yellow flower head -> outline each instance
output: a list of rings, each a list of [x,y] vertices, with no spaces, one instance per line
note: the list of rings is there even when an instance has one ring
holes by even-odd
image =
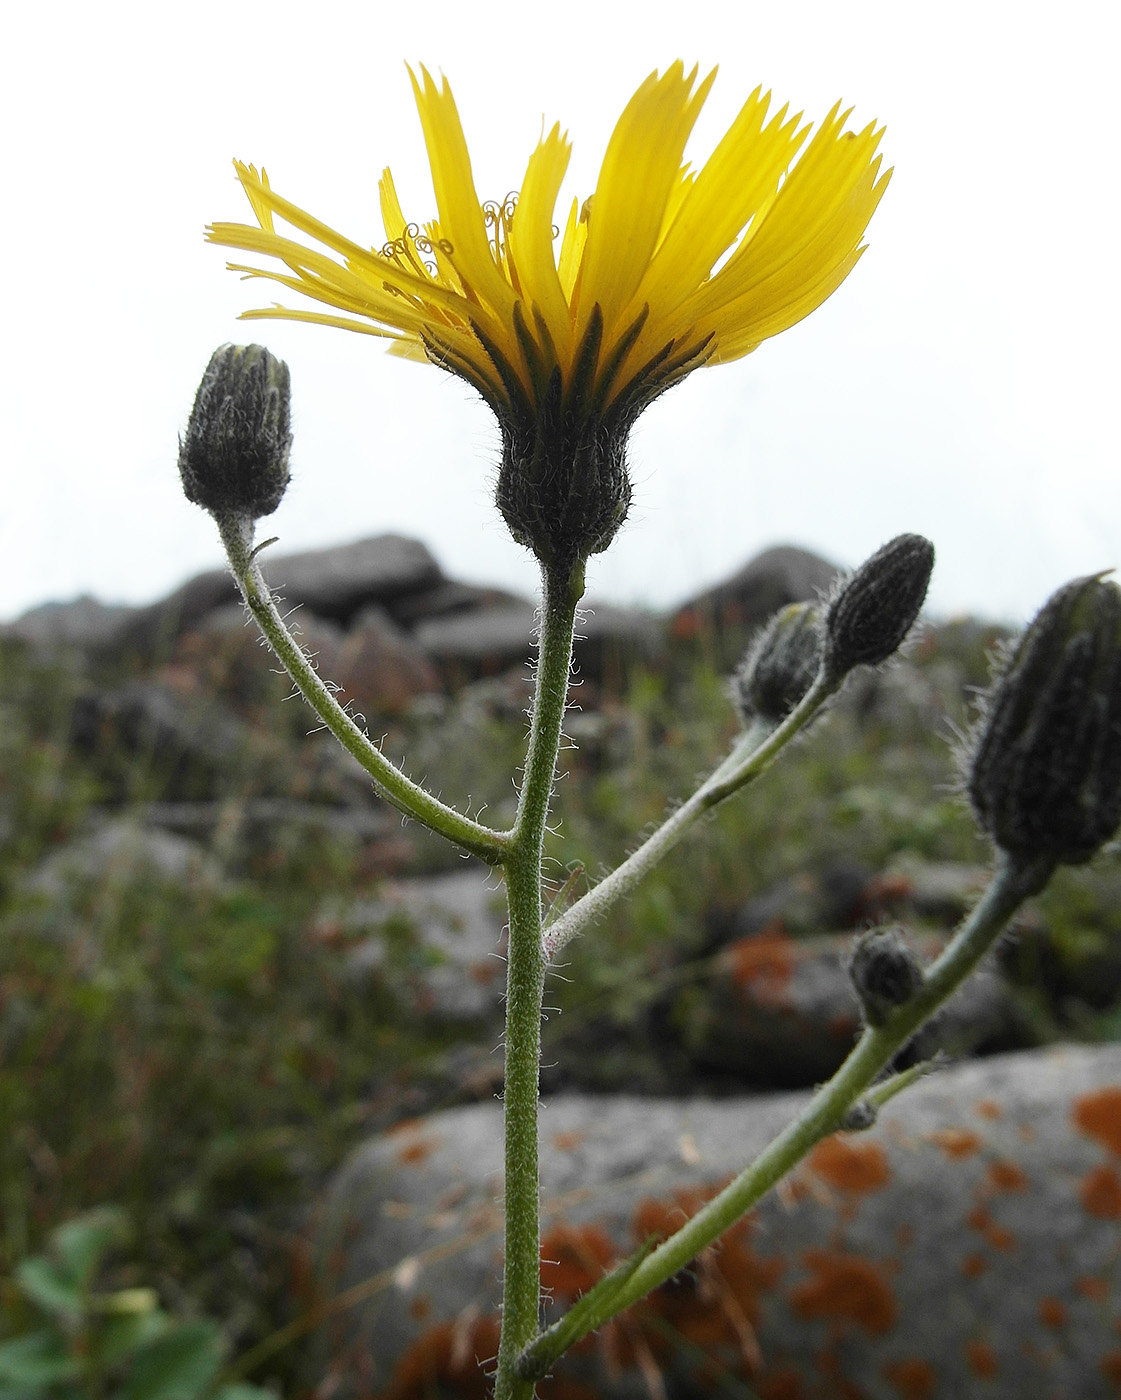
[[[682,159],[687,139],[716,74],[700,81],[679,62],[643,82],[618,119],[592,197],[572,204],[562,233],[554,226],[554,210],[571,149],[557,124],[531,154],[519,192],[499,203],[479,201],[456,105],[447,82],[411,75],[431,168],[439,218],[421,227],[405,220],[388,169],[379,184],[386,241],[378,248],[360,247],[272,191],[265,171],[234,163],[259,226],[219,223],[207,229],[210,241],[280,260],[284,271],[231,265],[234,270],[271,279],[333,310],[292,310],[278,305],[245,315],[320,322],[390,338],[396,353],[428,360],[468,380],[495,411],[503,434],[498,503],[515,536],[545,561],[572,564],[607,546],[625,516],[630,494],[625,458],[626,436],[641,410],[699,365],[737,359],[810,313],[839,286],[863,252],[862,236],[887,183],[876,150],[883,130],[846,131],[837,105],[814,134],[784,107],[767,121],[770,96],[756,89],[699,172]]]

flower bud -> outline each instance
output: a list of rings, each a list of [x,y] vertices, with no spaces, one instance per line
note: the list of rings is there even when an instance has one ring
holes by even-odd
[[[857,665],[877,665],[888,659],[900,646],[915,621],[925,599],[934,560],[934,548],[930,541],[919,535],[907,534],[894,538],[863,563],[843,585],[829,606],[826,620],[825,667],[828,676],[838,681]]]
[[[745,724],[759,719],[773,725],[779,724],[796,708],[816,678],[820,667],[824,640],[822,611],[817,605],[804,602],[791,604],[776,612],[754,639],[733,678],[733,694]]]
[[[840,1132],[853,1133],[868,1131],[875,1126],[878,1116],[877,1106],[867,1099],[857,1099],[846,1112],[840,1123]]]
[[[895,1011],[912,1000],[923,984],[923,971],[916,955],[906,942],[901,927],[868,930],[857,941],[848,965],[848,972],[868,1024],[873,1027],[883,1026]]]
[[[1097,575],[1075,580],[1054,593],[1017,643],[983,703],[982,717],[974,735],[967,787],[979,822],[998,847],[1022,862],[1083,863],[1112,836],[1121,820],[1121,588]]]
[[[262,346],[223,346],[213,354],[199,387],[185,437],[180,441],[179,469],[186,498],[217,515],[234,515],[255,519],[273,513],[279,504],[289,481],[288,459],[292,440],[289,419],[290,384],[288,367]]]

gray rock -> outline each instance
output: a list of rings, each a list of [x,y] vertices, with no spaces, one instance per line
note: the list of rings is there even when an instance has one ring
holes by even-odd
[[[832,1075],[851,1048],[860,1024],[859,1006],[846,969],[854,938],[841,935],[793,940],[777,930],[767,930],[729,944],[714,960],[699,965],[697,979],[679,989],[659,1015],[668,1036],[696,1070],[721,1075],[760,1089],[807,1087]],[[920,1035],[919,1048],[924,1059],[941,1050],[954,1056],[1021,1048],[1037,1040],[1010,989],[995,968],[985,967],[972,977]],[[924,963],[932,961],[945,943],[934,935],[908,939]]]
[[[345,623],[370,603],[385,604],[438,586],[444,580],[438,564],[423,543],[395,535],[384,535],[337,547],[284,556],[267,550],[260,556],[261,568],[270,586],[282,595],[286,610],[300,605],[332,621]],[[133,651],[149,656],[170,655],[179,636],[196,626],[207,613],[238,599],[232,576],[225,570],[214,570],[194,577],[162,601],[137,611],[113,643],[114,649]]]
[[[16,637],[52,653],[71,648],[83,651],[105,645],[116,639],[137,610],[129,606],[105,604],[87,593],[71,601],[45,603],[29,610],[3,629],[8,635]]]
[[[262,557],[262,570],[269,584],[290,604],[301,603],[324,617],[345,622],[370,603],[385,604],[443,584],[441,569],[425,545],[418,541],[390,533],[349,544],[294,555],[273,557],[267,550]]]
[[[195,840],[144,823],[136,814],[96,821],[94,829],[47,856],[26,878],[22,887],[25,892],[52,902],[63,902],[73,893],[93,885],[120,886],[143,880],[196,889],[217,890],[226,883],[220,866]]]
[[[973,1063],[935,1075],[893,1101],[870,1133],[828,1139],[787,1181],[691,1266],[559,1364],[554,1394],[697,1397],[748,1390],[763,1400],[805,1400],[860,1396],[870,1400],[1071,1400],[1110,1400],[1121,1383],[1121,1346],[1113,1323],[1121,1281],[1121,1047],[1065,1047]],[[357,1151],[339,1173],[325,1205],[319,1253],[326,1297],[357,1289],[314,1338],[309,1373],[334,1396],[483,1395],[480,1371],[496,1350],[502,1175],[501,1106],[486,1102],[408,1122]],[[545,1104],[541,1120],[546,1320],[645,1237],[675,1227],[758,1152],[806,1101],[801,1095],[714,1102],[572,1097]]]
[[[529,600],[513,600],[476,610],[456,613],[420,622],[416,630],[416,642],[439,663],[447,676],[457,681],[493,674],[532,660],[537,610]],[[652,658],[661,648],[662,627],[654,616],[637,609],[618,608],[603,604],[590,604],[581,610],[574,649],[580,671],[596,682],[608,676],[613,665],[623,665],[637,657]]]
[[[320,672],[340,686],[340,703],[350,705],[364,715],[401,714],[418,696],[440,690],[440,683],[435,669],[423,650],[398,627],[383,608],[371,606],[363,609],[353,620],[332,669],[320,665]]]
[[[958,922],[979,898],[991,877],[987,867],[960,862],[933,862],[909,853],[899,857],[885,870],[882,879],[885,890],[893,891],[903,910],[920,918],[950,924]]]
[[[455,873],[387,884],[378,900],[359,902],[342,911],[324,910],[319,920],[337,922],[353,937],[368,929],[370,933],[349,955],[349,969],[354,978],[378,978],[421,1014],[438,1020],[488,1022],[499,1028],[505,985],[504,927],[505,897],[492,872],[473,864]]]
[[[115,690],[90,689],[74,699],[70,720],[70,740],[77,751],[94,757],[107,780],[123,784],[120,796],[135,796],[127,788],[136,780],[136,759],[144,759],[145,781],[156,781],[166,797],[203,797],[243,773],[253,761],[256,745],[250,730],[213,697],[187,698],[165,684],[138,680]]]
[[[716,641],[720,648],[721,660],[730,665],[736,660],[751,633],[779,609],[793,602],[810,601],[828,592],[839,572],[836,566],[809,551],[792,546],[777,546],[764,551],[723,582],[683,603],[672,616],[671,633],[681,641],[700,636]]]

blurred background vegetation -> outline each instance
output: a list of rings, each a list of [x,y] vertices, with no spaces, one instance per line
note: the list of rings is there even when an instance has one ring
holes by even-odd
[[[298,1346],[255,1349],[317,1303],[309,1262],[317,1197],[348,1150],[376,1129],[500,1089],[501,914],[496,881],[385,809],[330,748],[238,621],[219,633],[186,632],[147,656],[123,646],[92,654],[7,631],[0,653],[0,1344],[29,1335],[37,1305],[26,1284],[26,1260],[58,1256],[57,1228],[96,1207],[116,1211],[81,1282],[101,1295],[151,1288],[166,1318],[221,1321],[221,1347],[206,1328],[202,1388],[235,1375],[222,1357],[255,1357],[248,1380],[294,1394]],[[736,1093],[812,1082],[822,1066],[766,1054],[767,1016],[802,958],[838,958],[836,946],[873,921],[903,919],[920,939],[941,939],[972,896],[987,855],[959,793],[951,744],[967,727],[1000,630],[966,620],[929,627],[902,662],[852,682],[839,703],[771,772],[678,849],[633,897],[577,945],[549,992],[545,1087],[654,1093]],[[555,882],[579,893],[721,757],[736,730],[726,674],[751,627],[661,625],[656,648],[606,644],[578,689],[556,794]],[[1107,855],[1086,872],[1061,874],[999,952],[999,1007],[972,1012],[954,1054],[1121,1033],[1121,877]],[[412,695],[365,699],[370,725],[448,800],[508,820],[525,732],[526,668],[465,667],[461,657]],[[466,970],[455,961],[456,909],[437,930],[425,899],[474,879],[484,952]],[[0,1396],[111,1392],[72,1390],[74,1373],[6,1389],[0,1358]],[[729,979],[752,994],[760,1025],[741,1031],[752,1056],[736,1057],[746,1003],[726,1004]],[[824,1064],[852,1038],[853,1023],[833,1026],[840,1048],[819,1047]]]

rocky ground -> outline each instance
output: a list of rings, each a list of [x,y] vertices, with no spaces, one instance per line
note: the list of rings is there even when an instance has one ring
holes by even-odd
[[[74,1208],[122,1198],[142,1225],[145,1267],[172,1300],[222,1316],[241,1349],[326,1305],[334,1288],[381,1278],[359,1311],[338,1309],[304,1349],[277,1350],[256,1376],[285,1392],[344,1393],[478,1394],[493,1327],[496,1095],[501,1093],[502,898],[493,876],[400,819],[295,700],[245,623],[228,575],[214,572],[146,608],[110,608],[90,599],[34,609],[0,635],[0,1040],[0,1097],[14,1125],[0,1151],[7,1222],[0,1230],[0,1273]],[[1057,882],[910,1054],[944,1051],[960,1064],[894,1104],[873,1135],[827,1143],[791,1184],[690,1274],[575,1360],[546,1394],[829,1396],[1106,1395],[1121,1393],[1121,1357],[1112,1334],[1120,1204],[1107,1111],[1121,1079],[1113,1049],[1041,1050],[1058,1041],[1112,1042],[1121,1026],[1121,878],[1110,858]],[[578,943],[550,988],[543,1075],[553,1295],[583,1287],[647,1225],[692,1208],[844,1057],[858,1024],[844,963],[856,932],[878,922],[904,923],[922,957],[933,957],[985,881],[987,857],[957,796],[949,739],[965,726],[996,630],[966,620],[932,626],[890,670],[861,677],[762,786],[686,846],[601,929]],[[532,602],[447,578],[421,543],[388,536],[265,563],[324,675],[411,772],[499,824],[510,817],[529,692]],[[720,755],[736,727],[723,682],[754,628],[776,607],[828,588],[834,568],[802,550],[778,548],[666,617],[590,604],[558,797],[557,882],[611,865]]]

